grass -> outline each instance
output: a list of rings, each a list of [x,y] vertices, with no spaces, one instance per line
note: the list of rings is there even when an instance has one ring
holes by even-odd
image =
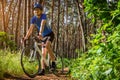
[[[19,53],[8,51],[10,50],[0,50],[0,78],[5,78],[3,77],[4,73],[8,73],[14,75],[19,76],[24,74],[21,67],[20,62],[20,53],[18,52]]]
[[[4,78],[4,74],[6,73],[14,76],[21,77],[24,75],[25,75],[22,69],[20,62],[20,55],[21,57],[20,53],[21,55],[20,51],[14,52],[9,51],[11,50],[0,50],[0,79],[3,79]],[[31,64],[27,64],[28,69],[29,68],[34,67],[34,65],[32,66]],[[64,66],[65,68],[66,61],[65,59],[64,62]],[[61,69],[61,65],[57,65],[60,67]],[[57,60],[60,61],[60,60],[61,59]],[[68,63],[68,60],[67,61]],[[68,64],[67,65],[68,67]]]

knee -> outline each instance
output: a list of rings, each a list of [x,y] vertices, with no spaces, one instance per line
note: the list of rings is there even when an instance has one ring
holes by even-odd
[[[42,56],[45,56],[45,52],[42,52]]]
[[[46,57],[46,51],[42,51],[42,56],[45,57]]]
[[[50,46],[50,42],[49,40],[46,44],[46,45],[47,50]]]
[[[46,53],[43,51],[42,54],[43,55]]]

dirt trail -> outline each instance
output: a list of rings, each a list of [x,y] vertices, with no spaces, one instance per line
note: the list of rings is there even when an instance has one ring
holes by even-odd
[[[34,78],[30,78],[25,75],[25,76],[18,77],[12,76],[10,76],[10,75],[4,78],[3,80],[73,80],[69,78],[71,77],[70,76],[64,75],[59,75],[59,77],[53,74],[46,74],[43,76],[37,76]]]
[[[66,72],[68,72],[67,68],[66,71],[65,69],[63,74],[59,74],[59,76],[55,76],[57,75],[50,73],[52,74],[46,74],[43,76],[37,76],[34,78],[29,78],[29,77],[25,75],[20,77],[13,76],[9,74],[6,74],[4,80],[72,80],[70,77],[70,75],[66,75]]]
[[[28,78],[26,79],[33,80],[70,80],[70,77],[65,75],[60,75],[59,77],[54,75],[55,74],[47,74],[43,76],[37,76],[34,78]]]

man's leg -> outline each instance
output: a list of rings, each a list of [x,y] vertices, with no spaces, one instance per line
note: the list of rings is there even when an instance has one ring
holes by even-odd
[[[48,52],[50,56],[50,59],[53,61],[55,61],[55,56],[52,49],[51,44],[51,42],[49,41],[46,42],[46,47]]]
[[[45,62],[43,58],[46,58],[47,50],[45,47],[42,47],[42,52],[41,65],[41,71],[37,74],[40,75],[44,75],[45,73]]]
[[[45,69],[45,62],[43,58],[46,58],[47,50],[46,48],[42,48],[42,54],[41,65],[41,69]]]
[[[50,56],[51,61],[52,59],[51,71],[54,71],[56,67],[55,61],[55,57],[56,58],[54,54],[51,46],[51,42],[49,41],[46,42],[46,47],[48,52]]]

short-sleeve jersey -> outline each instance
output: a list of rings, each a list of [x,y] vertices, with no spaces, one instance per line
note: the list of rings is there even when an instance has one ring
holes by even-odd
[[[46,14],[42,14],[40,18],[38,18],[35,16],[34,15],[31,19],[31,24],[33,24],[37,27],[38,31],[40,31],[41,23],[42,20],[47,20]],[[47,22],[44,27],[44,29],[42,35],[43,37],[48,34],[52,32],[51,28],[48,26],[47,27]]]

